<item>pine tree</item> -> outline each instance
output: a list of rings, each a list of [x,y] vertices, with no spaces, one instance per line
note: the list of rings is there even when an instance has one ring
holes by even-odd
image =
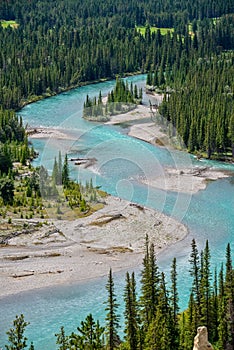
[[[11,205],[13,204],[14,196],[14,181],[8,177],[5,177],[5,176],[1,178],[0,185],[0,194],[2,198],[4,206],[5,205]]]
[[[178,304],[179,300],[177,286],[177,279],[176,262],[176,258],[174,258],[172,263],[171,270],[171,294],[170,301],[172,312],[173,331],[172,338],[172,348],[177,348],[178,346],[179,339],[178,320],[179,305]]]
[[[125,309],[125,331],[127,343],[129,344],[129,349],[132,350],[137,350],[138,348],[138,332],[139,334],[138,319],[137,305],[136,296],[136,286],[134,274],[133,272],[131,279],[129,274],[127,271],[126,278],[126,285],[124,293]]]
[[[58,162],[58,185],[62,185],[62,171],[63,167],[62,162],[62,158],[61,151],[59,151]]]
[[[195,239],[193,239],[191,244],[192,250],[189,261],[191,265],[190,271],[190,275],[191,275],[193,279],[192,286],[192,292],[195,298],[195,301],[197,305],[196,309],[195,322],[195,327],[197,328],[199,324],[199,322],[201,315],[201,305],[200,298],[201,300],[200,291],[200,270],[199,255]]]
[[[100,327],[99,322],[99,321],[95,322],[91,313],[86,317],[85,321],[81,321],[81,326],[77,328],[79,332],[82,335],[78,335],[77,340],[78,338],[79,347],[77,348],[81,348],[81,343],[84,348],[85,349],[89,349],[94,350],[103,349],[103,345],[102,338],[104,331],[104,327]]]
[[[234,348],[234,285],[233,270],[232,265],[231,252],[230,243],[228,243],[226,250],[226,272],[224,289],[225,293],[226,314],[227,326],[227,333],[228,331],[226,344],[227,348],[231,347]]]
[[[27,339],[24,335],[25,329],[28,325],[30,323],[28,323],[24,320],[24,316],[22,313],[20,316],[16,316],[16,318],[13,322],[13,328],[10,329],[7,333],[8,337],[8,341],[10,344],[11,345],[6,345],[6,349],[9,350],[18,350],[25,349],[27,346]]]
[[[215,267],[214,278],[214,280],[212,293],[211,298],[211,327],[209,330],[209,337],[212,342],[213,343],[217,341],[218,339],[218,309],[219,305],[218,292],[217,271]]]
[[[168,293],[166,289],[165,278],[164,274],[162,272],[161,277],[159,293],[159,300],[155,316],[152,320],[147,330],[145,341],[145,345],[144,349],[149,350],[156,350],[154,349],[162,350],[173,349],[172,340],[173,336],[172,317],[171,310],[169,304]]]
[[[102,94],[100,90],[98,100],[98,105],[102,105],[103,101],[102,103]]]
[[[70,180],[69,175],[69,171],[68,160],[67,153],[65,156],[62,172],[62,183],[65,188],[68,187]]]
[[[196,302],[195,304],[193,293],[191,293],[190,296],[189,300],[188,309],[187,310],[183,312],[183,322],[180,326],[180,344],[182,345],[182,349],[184,350],[188,350],[192,349],[194,336],[195,336],[197,332],[196,319]]]
[[[108,295],[108,299],[106,303],[107,307],[106,305],[105,311],[107,311],[106,318],[106,326],[107,348],[111,350],[115,349],[120,343],[120,339],[118,334],[119,322],[119,314],[118,316],[117,311],[119,304],[117,303],[116,296],[114,290],[114,283],[112,275],[112,269],[110,269],[108,279],[106,286],[106,288]]]
[[[209,328],[207,329],[211,328],[211,309],[210,305],[211,289],[210,281],[211,277],[210,266],[210,252],[208,240],[207,239],[205,248],[203,254],[203,261],[201,270],[202,274],[200,287],[201,293],[201,322]]]
[[[158,302],[158,288],[159,278],[158,267],[156,263],[156,259],[154,250],[154,246],[155,245],[151,244],[149,249],[149,242],[148,235],[146,235],[145,246],[145,255],[143,261],[143,269],[141,273],[142,276],[141,281],[141,294],[140,301],[142,317],[143,326],[147,328],[155,315],[156,309]]]
[[[59,346],[59,350],[67,350],[68,348],[68,338],[65,334],[65,331],[63,325],[60,330],[60,333],[56,334],[55,333],[56,339],[57,337],[56,344],[60,345]]]
[[[58,165],[56,157],[55,156],[54,163],[52,173],[52,180],[55,185],[58,185],[59,174],[58,171]]]

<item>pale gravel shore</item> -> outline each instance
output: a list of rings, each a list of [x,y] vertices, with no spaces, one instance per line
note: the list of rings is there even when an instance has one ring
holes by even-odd
[[[195,167],[192,169],[187,168],[179,169],[174,169],[172,168],[164,169],[164,176],[152,176],[152,178],[142,178],[138,180],[140,181],[148,186],[157,188],[166,191],[170,191],[182,193],[186,193],[191,195],[196,193],[201,190],[205,189],[209,181],[212,181],[228,177],[229,175],[221,171],[213,170],[209,168],[205,167]]]
[[[161,127],[152,122],[149,123],[145,123],[132,125],[129,130],[128,135],[132,137],[137,138],[157,146],[164,146],[171,147],[167,135],[161,131]]]
[[[27,129],[27,130],[28,137],[29,135],[31,139],[47,139],[66,140],[74,140],[78,139],[74,136],[71,136],[71,131],[69,130],[68,129],[67,133],[65,129],[59,129],[51,127],[41,127],[37,128],[31,128]]]
[[[144,105],[138,105],[137,107],[132,110],[128,112],[115,115],[111,116],[111,117],[110,121],[105,122],[105,124],[110,125],[118,124],[126,122],[143,120],[151,117],[150,110],[149,108]]]
[[[35,289],[83,281],[106,275],[111,267],[114,272],[140,266],[142,262],[146,234],[148,234],[150,241],[154,243],[157,255],[167,247],[186,237],[188,230],[184,225],[161,213],[108,195],[104,208],[87,217],[71,221],[64,221],[58,220],[48,226],[44,225],[42,229],[34,233],[21,235],[10,240],[9,244],[0,248],[0,297]]]

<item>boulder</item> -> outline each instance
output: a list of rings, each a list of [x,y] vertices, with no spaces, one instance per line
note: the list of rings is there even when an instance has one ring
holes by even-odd
[[[197,330],[197,334],[194,339],[194,345],[193,350],[214,350],[212,345],[210,344],[208,340],[208,336],[207,327],[203,326],[199,326]]]

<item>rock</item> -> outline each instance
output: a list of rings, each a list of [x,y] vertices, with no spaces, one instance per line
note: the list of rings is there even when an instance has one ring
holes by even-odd
[[[197,328],[197,334],[194,339],[194,345],[193,350],[214,350],[212,345],[210,344],[208,340],[208,336],[207,327],[203,326],[201,326]]]

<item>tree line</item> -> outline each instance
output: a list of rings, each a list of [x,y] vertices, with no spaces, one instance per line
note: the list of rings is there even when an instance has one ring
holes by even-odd
[[[193,341],[198,326],[206,325],[209,333],[209,339],[216,350],[225,350],[232,349],[234,344],[234,272],[232,264],[230,243],[227,245],[225,267],[222,263],[220,270],[215,269],[214,274],[212,274],[210,262],[211,256],[208,240],[203,250],[199,253],[195,240],[193,239],[191,245],[191,253],[189,259],[189,269],[191,277],[190,297],[186,310],[179,312],[179,293],[177,283],[178,276],[176,258],[172,261],[169,281],[167,281],[164,273],[159,271],[153,245],[146,235],[145,246],[145,252],[141,274],[140,287],[140,296],[138,290],[134,273],[126,273],[125,286],[123,291],[124,299],[124,323],[120,324],[119,306],[115,290],[113,275],[110,269],[106,285],[107,299],[105,303],[106,318],[104,327],[94,319],[91,312],[77,328],[77,332],[73,332],[69,335],[66,334],[64,327],[61,327],[60,332],[56,334],[56,343],[59,350],[79,349],[88,350],[104,349],[137,350],[164,350],[168,349],[179,350],[191,350],[193,346]],[[27,339],[24,335],[24,331],[27,325],[23,315],[16,317],[13,328],[7,332],[9,341],[6,349],[27,349]],[[124,330],[124,336],[122,340],[119,334],[120,325]],[[32,342],[29,349],[34,349]]]

